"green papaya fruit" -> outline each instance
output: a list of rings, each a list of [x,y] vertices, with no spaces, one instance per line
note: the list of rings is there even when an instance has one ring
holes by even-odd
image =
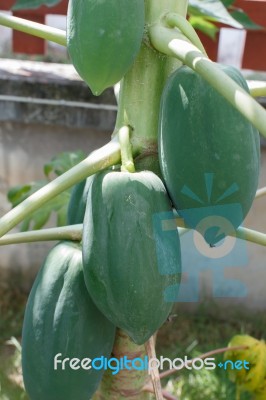
[[[89,190],[84,221],[82,245],[83,249],[83,263],[85,280],[88,290],[96,305],[112,323],[122,329],[138,344],[144,343],[164,322],[167,318],[177,297],[181,270],[180,247],[179,238],[175,219],[168,196],[162,182],[154,173],[147,171],[133,173],[104,171],[95,175]]]
[[[253,202],[258,184],[260,161],[260,143],[258,131],[230,104],[198,74],[186,66],[182,66],[169,77],[161,97],[159,132],[159,157],[162,174],[169,194],[179,214],[184,218],[186,225],[199,231],[210,245],[215,244],[241,225]],[[248,92],[248,88],[245,80],[237,69],[229,66],[218,65],[224,72]]]
[[[96,390],[101,380],[104,370],[88,369],[89,364],[83,368],[81,363],[75,364],[75,360],[93,359],[102,356],[109,357],[112,350],[116,328],[102,314],[96,307],[88,293],[84,281],[82,265],[82,257],[80,245],[73,242],[60,242],[50,252],[36,278],[27,303],[23,326],[22,339],[22,363],[23,377],[26,390],[31,400],[89,400]],[[63,365],[62,361],[68,358],[67,362]],[[74,364],[69,364],[73,358]]]
[[[67,16],[67,47],[73,64],[82,79],[87,83],[94,95],[99,95],[107,88],[120,81],[133,63],[136,56],[140,48],[144,30],[144,0],[69,0]]]
[[[69,225],[82,224],[84,218],[86,206],[87,197],[88,193],[93,177],[94,176],[89,176],[88,178],[80,182],[74,186],[72,190],[67,212],[67,224]]]

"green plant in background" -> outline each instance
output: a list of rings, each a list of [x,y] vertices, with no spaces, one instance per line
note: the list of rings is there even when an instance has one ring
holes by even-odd
[[[215,39],[216,35],[219,30],[216,23],[222,23],[235,28],[254,30],[261,29],[261,27],[252,21],[246,13],[241,9],[234,6],[235,0],[204,0],[189,0],[188,5],[188,17],[189,21],[194,28],[200,30],[213,39]],[[15,10],[37,8],[42,5],[53,6],[60,3],[61,0],[17,0],[13,8]]]
[[[85,154],[81,151],[77,151],[75,152],[67,152],[61,153],[52,158],[50,162],[44,165],[43,171],[45,176],[45,179],[22,185],[19,185],[11,188],[8,193],[8,199],[12,205],[12,207],[15,207],[31,195],[50,182],[56,177],[61,175],[77,164],[85,158]],[[34,212],[24,219],[23,223],[21,225],[21,231],[26,231],[30,229],[40,229],[48,222],[54,213],[56,214],[56,220],[57,226],[62,226],[66,225],[67,219],[66,217],[68,204],[70,199],[71,189],[63,192],[59,195],[45,204],[42,208]]]
[[[189,21],[195,29],[198,29],[214,40],[219,29],[216,23],[221,23],[235,28],[255,30],[262,28],[253,22],[244,11],[234,6],[235,0],[224,0],[220,1],[214,0],[205,1],[199,0],[189,0],[188,7],[188,11]]]
[[[194,1],[188,5],[186,0],[144,0],[133,3],[137,9],[136,32],[132,31],[124,43],[124,24],[119,24],[119,18],[125,16],[127,3],[121,2],[119,9],[114,2],[114,13],[109,12],[109,0],[88,0],[82,9],[69,7],[67,33],[8,16],[0,15],[0,23],[68,46],[74,66],[81,70],[93,92],[98,95],[105,88],[122,78],[118,102],[117,120],[110,142],[92,153],[72,167],[63,173],[61,160],[56,160],[44,170],[47,177],[53,170],[57,177],[35,192],[36,184],[13,190],[13,201],[20,203],[0,219],[0,235],[4,235],[24,220],[26,229],[33,220],[36,228],[46,222],[52,209],[59,212],[59,225],[63,220],[64,210],[54,205],[37,217],[33,213],[75,185],[69,205],[79,211],[77,219],[70,208],[67,221],[75,225],[5,236],[0,240],[0,244],[15,243],[43,240],[70,240],[82,243],[82,262],[79,244],[71,244],[54,260],[54,252],[62,243],[49,252],[45,263],[35,282],[27,304],[23,330],[22,366],[26,388],[32,400],[47,399],[86,400],[88,395],[95,400],[107,399],[118,400],[138,398],[139,400],[173,398],[161,385],[158,371],[152,371],[150,381],[147,370],[123,370],[116,374],[107,369],[98,387],[92,387],[90,378],[80,385],[74,371],[68,370],[68,380],[46,357],[59,351],[66,340],[63,357],[73,358],[71,343],[75,343],[75,321],[81,325],[78,334],[86,338],[81,353],[94,354],[99,338],[93,328],[100,327],[106,333],[106,326],[112,324],[117,327],[114,345],[106,350],[107,356],[135,358],[155,357],[153,334],[167,318],[172,302],[176,301],[180,277],[178,235],[188,228],[178,215],[172,213],[170,201],[179,208],[178,180],[168,172],[181,168],[175,159],[182,155],[181,146],[168,146],[169,158],[162,149],[167,137],[174,144],[174,132],[185,135],[187,130],[192,132],[191,145],[198,139],[196,130],[191,129],[202,119],[202,132],[212,129],[210,137],[204,144],[199,162],[203,164],[203,173],[209,174],[208,153],[218,170],[233,170],[236,162],[246,160],[233,152],[226,156],[231,150],[229,130],[234,135],[235,124],[243,123],[243,130],[237,137],[243,149],[244,158],[250,160],[250,173],[255,183],[258,176],[258,162],[257,129],[266,137],[266,112],[250,95],[241,78],[234,79],[234,71],[228,74],[209,59],[193,27],[185,18],[188,9],[191,18],[196,15],[203,20],[236,23],[220,1]],[[166,95],[164,89],[173,84],[172,77],[181,74],[181,64],[186,64],[202,84],[191,88],[192,95],[179,85],[182,103],[176,111],[176,102]],[[205,372],[198,375],[190,374],[191,387],[202,387],[206,396],[216,396],[217,380]],[[158,171],[158,137],[160,133],[159,158],[164,183],[152,172],[136,171],[137,159],[155,156],[155,163],[151,162],[149,169]],[[246,213],[255,197],[255,188],[239,178],[237,184]],[[223,235],[235,234],[259,244],[266,245],[266,234],[239,228],[235,231],[222,231]],[[213,113],[223,112],[220,124],[204,125],[210,115],[200,114],[200,105],[213,100]],[[86,13],[95,12],[95,34],[85,40],[86,26]],[[86,296],[93,299],[97,306],[92,325],[84,326],[91,309],[82,301]],[[114,54],[123,53],[121,64],[108,63],[108,49],[113,49]],[[99,44],[100,53],[95,56],[92,70],[89,64],[88,50],[94,54]],[[143,5],[145,9],[144,33],[139,52],[139,32],[143,30]],[[78,275],[82,290],[77,290],[77,274],[82,265],[85,277]],[[217,180],[220,190],[224,191],[224,177]],[[36,343],[35,360],[31,359],[31,347]],[[154,263],[149,264],[149,254],[156,255]],[[169,287],[165,290],[165,280],[177,277],[169,282]],[[250,145],[245,147],[243,143],[249,143],[246,135],[251,135]],[[213,199],[209,196],[210,206],[214,207]],[[125,266],[131,267],[125,277]],[[50,394],[48,381],[54,389]],[[217,141],[217,134],[224,140]],[[20,1],[16,6],[26,5]],[[80,49],[77,54],[72,47]],[[34,192],[27,197],[29,190]],[[164,184],[168,190],[169,199]]]

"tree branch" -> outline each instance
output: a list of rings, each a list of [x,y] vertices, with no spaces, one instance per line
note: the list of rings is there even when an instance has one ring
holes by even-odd
[[[41,241],[66,240],[81,241],[82,237],[82,231],[83,225],[81,224],[74,225],[61,227],[44,229],[25,232],[17,233],[6,235],[0,239],[0,246],[4,245],[17,244]]]
[[[247,228],[242,227],[238,227],[231,235],[228,236],[236,237],[240,239],[244,240],[264,246],[266,246],[266,234]],[[192,229],[190,229],[186,226],[184,221],[183,219],[179,217],[180,218],[176,218],[176,223],[181,235],[182,235]]]
[[[266,96],[266,82],[264,81],[259,81],[247,80],[247,82],[250,92],[251,96],[255,97],[259,97]]]
[[[255,198],[257,199],[258,198],[262,197],[266,195],[266,187],[262,187],[264,188],[261,188],[257,190]]]
[[[155,394],[156,400],[163,400],[162,388],[161,385],[159,373],[157,366],[155,369],[151,368],[151,378],[153,386],[153,390]],[[154,337],[153,335],[145,344],[145,347],[149,360],[157,358],[156,357]]]
[[[63,46],[66,46],[66,32],[62,30],[31,21],[25,19],[4,14],[5,13],[0,13],[0,25],[14,29],[26,33],[33,35],[49,41],[54,42]]]
[[[104,146],[90,154],[87,158],[75,166],[65,173],[61,175],[45,186],[30,196],[10,211],[0,219],[0,237],[8,232],[26,217],[39,208],[49,200],[80,181],[97,172],[118,163],[120,160],[120,146],[116,138],[115,138]]]
[[[54,228],[45,229],[38,231],[37,230],[25,232],[16,233],[3,236],[0,240],[0,245],[18,244],[22,243],[43,241],[60,240],[69,240],[80,241],[82,237],[82,224],[76,225]],[[251,229],[239,227],[235,232],[235,236],[243,240],[249,241],[261,245],[266,246],[266,234],[261,233]],[[177,225],[180,236],[184,234],[191,229],[183,228],[184,224],[182,219],[177,218]]]
[[[223,353],[229,350],[231,351],[240,350],[244,350],[248,348],[248,346],[231,346],[233,347],[228,347],[216,349],[200,355],[199,356],[187,361],[188,366],[189,365],[192,364],[195,359],[203,359],[208,357],[214,355],[218,354]],[[171,369],[161,373],[160,376],[161,379],[169,376],[177,372],[177,370],[176,369]],[[178,371],[179,371],[184,368],[185,367],[178,369]]]
[[[257,128],[262,135],[266,137],[266,112],[263,107],[232,79],[225,73],[213,62],[209,59],[192,44],[187,39],[183,34],[174,29],[164,27],[160,22],[150,27],[149,33],[151,42],[155,49],[163,53],[177,58],[200,75],[247,119]]]

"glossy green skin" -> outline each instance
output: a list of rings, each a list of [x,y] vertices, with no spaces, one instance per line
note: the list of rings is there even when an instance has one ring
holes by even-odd
[[[86,179],[75,185],[72,190],[70,199],[67,212],[67,224],[69,225],[82,224],[84,218],[86,206],[88,192],[93,178],[93,176],[91,176]]]
[[[171,75],[164,89],[161,102],[159,133],[159,152],[160,164],[163,176],[167,189],[176,209],[184,218],[187,224],[193,228],[194,221],[189,220],[186,210],[199,208],[198,215],[202,218],[209,213],[213,215],[220,212],[236,228],[242,223],[252,204],[257,189],[260,163],[260,150],[259,133],[251,124],[202,78],[190,68],[183,66]],[[248,87],[242,75],[234,67],[219,66],[220,68],[248,92]],[[181,192],[185,185],[197,195],[201,202]],[[208,188],[211,194],[209,200],[205,178],[205,174],[213,174],[213,181]],[[218,200],[233,184],[239,189],[222,199]],[[242,211],[236,216],[237,205]],[[217,206],[225,206],[218,211]],[[230,206],[235,205],[235,210]]]
[[[54,358],[58,353],[62,353],[61,360],[66,357],[83,359],[104,356],[109,357],[113,346],[115,331],[115,327],[101,314],[92,301],[85,286],[82,268],[82,259],[80,245],[70,242],[59,242],[50,252],[34,283],[27,303],[22,335],[22,365],[25,388],[31,400],[71,400],[75,399],[84,400],[90,399],[102,378],[103,370],[85,369],[73,370],[66,363],[66,369],[62,371],[62,364],[58,364],[58,369],[54,370]]]
[[[153,225],[154,214],[167,212],[168,218],[173,218],[171,206],[162,181],[152,172],[145,171],[137,173],[117,172],[103,172],[96,175],[89,190],[88,201],[85,215],[83,233],[83,260],[85,281],[89,292],[97,306],[110,321],[123,330],[138,344],[144,343],[166,320],[172,308],[173,303],[164,300],[164,292],[168,286],[173,285],[174,295],[177,296],[181,267],[179,238],[177,230],[173,228],[171,239],[167,240],[158,239],[158,232]],[[159,269],[167,271],[167,274],[160,274]],[[157,251],[162,258],[159,265]]]
[[[144,0],[70,0],[69,3],[67,17],[67,47],[73,64],[79,74],[88,85],[95,95],[99,95],[107,88],[121,80],[132,64],[140,48],[144,30]]]

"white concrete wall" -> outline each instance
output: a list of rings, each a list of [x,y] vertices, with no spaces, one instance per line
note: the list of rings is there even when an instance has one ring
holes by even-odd
[[[234,239],[230,239],[233,244],[232,250],[229,253],[231,256],[229,261],[222,257],[215,259],[210,257],[207,261],[199,257],[200,253],[194,250],[195,246],[195,240],[190,232],[190,237],[181,236],[181,248],[183,251],[183,273],[180,295],[185,294],[187,299],[178,297],[177,307],[184,307],[194,310],[204,301],[208,299],[210,304],[214,302],[226,309],[231,306],[236,305],[257,310],[266,310],[266,247],[245,241],[237,240],[234,244]],[[249,213],[244,222],[245,227],[266,233],[266,196],[255,200]],[[259,187],[266,187],[266,150],[264,147],[261,154],[261,167]],[[216,282],[220,290],[224,292],[223,297],[217,297],[213,290]],[[214,249],[210,249],[207,244],[205,249],[200,249],[204,256],[208,250],[210,255]],[[187,286],[182,285],[187,283],[190,276],[194,276],[195,281]],[[239,289],[234,285],[239,283],[243,285]],[[196,278],[199,272],[199,279]]]
[[[85,154],[90,152],[106,143],[110,137],[110,133],[95,131],[84,129],[75,129],[54,127],[41,125],[21,124],[6,122],[0,122],[0,216],[3,216],[6,212],[10,210],[10,204],[7,200],[6,195],[9,188],[16,185],[20,185],[34,180],[43,179],[43,166],[55,155],[63,151],[70,151],[82,149]],[[48,243],[33,243],[0,247],[0,285],[10,282],[18,281],[18,285],[27,290],[30,286],[38,268],[40,267],[49,249],[54,244]],[[14,229],[13,232],[17,231],[19,229]]]

